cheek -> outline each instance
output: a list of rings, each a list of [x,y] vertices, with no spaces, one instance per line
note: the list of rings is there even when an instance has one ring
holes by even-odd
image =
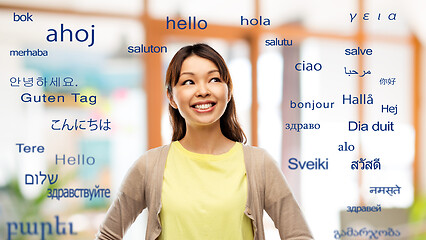
[[[191,94],[189,90],[190,89],[175,89],[177,90],[173,91],[173,99],[175,103],[179,106],[186,104],[188,104],[188,103],[190,99]]]
[[[230,95],[229,90],[226,84],[223,85],[219,87],[218,86],[217,92],[217,96],[224,100],[228,101]]]

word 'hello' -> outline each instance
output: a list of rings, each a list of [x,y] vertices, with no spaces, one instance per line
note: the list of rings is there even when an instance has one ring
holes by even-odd
[[[181,19],[178,21],[177,22],[177,28],[181,30],[187,29],[189,30],[194,29],[194,30],[198,28],[199,29],[203,30],[207,28],[207,21],[202,19],[197,22],[196,17],[194,16],[188,18],[188,21]],[[171,29],[176,29],[176,24],[175,20],[171,19],[170,20],[168,16],[166,18],[166,29],[173,28]],[[171,27],[168,25],[171,24]]]

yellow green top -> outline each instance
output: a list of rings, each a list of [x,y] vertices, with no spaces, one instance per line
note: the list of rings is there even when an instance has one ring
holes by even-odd
[[[162,205],[160,216],[162,231],[159,239],[164,240],[176,239],[195,240],[201,239],[206,240],[212,239],[247,240],[253,240],[253,233],[251,221],[244,213],[247,199],[247,180],[243,152],[243,147],[241,143],[237,143],[226,153],[217,155],[196,153],[188,151],[176,140],[171,145],[168,155],[163,180],[161,201]]]

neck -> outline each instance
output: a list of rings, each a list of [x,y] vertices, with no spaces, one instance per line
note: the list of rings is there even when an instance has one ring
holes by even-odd
[[[222,134],[219,121],[217,123],[207,126],[196,126],[186,125],[186,133],[184,138],[179,141],[183,147],[192,152],[207,154],[216,154],[214,155],[225,153],[231,149],[235,142],[227,138]]]

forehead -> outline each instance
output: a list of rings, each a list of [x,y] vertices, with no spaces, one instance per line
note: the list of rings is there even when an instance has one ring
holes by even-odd
[[[190,72],[196,74],[200,74],[211,71],[212,70],[218,70],[218,68],[214,62],[205,58],[200,57],[196,55],[191,55],[183,61],[181,68],[181,73],[188,72]]]

